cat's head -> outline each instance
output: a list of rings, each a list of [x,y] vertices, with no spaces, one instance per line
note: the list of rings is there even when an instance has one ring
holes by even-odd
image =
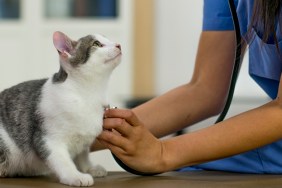
[[[53,43],[59,54],[60,58],[61,71],[65,71],[66,75],[71,74],[81,74],[85,76],[95,76],[95,74],[99,74],[108,73],[114,69],[121,61],[121,46],[116,43],[111,41],[105,37],[98,34],[90,35],[83,37],[76,41],[71,39],[63,33],[58,31],[53,34]]]

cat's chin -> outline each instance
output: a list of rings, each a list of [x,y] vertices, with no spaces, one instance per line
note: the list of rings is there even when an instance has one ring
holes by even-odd
[[[114,57],[105,61],[105,64],[112,62],[120,62],[122,54],[121,52]]]

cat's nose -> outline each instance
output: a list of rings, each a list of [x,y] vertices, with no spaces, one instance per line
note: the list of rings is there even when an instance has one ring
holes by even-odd
[[[120,44],[116,44],[116,46],[120,51],[121,49],[121,45]]]

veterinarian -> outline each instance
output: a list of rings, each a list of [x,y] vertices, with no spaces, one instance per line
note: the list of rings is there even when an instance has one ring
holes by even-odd
[[[282,85],[280,85],[282,68],[281,43],[282,36],[281,31],[281,0],[235,0],[239,19],[244,46],[248,48],[249,54],[249,68],[250,75],[272,100],[267,104],[198,131],[167,139],[157,139],[220,113],[225,103],[228,91],[234,58],[235,45],[234,30],[227,0],[204,0],[204,11],[203,26],[198,48],[194,73],[190,82],[180,86],[150,101],[131,110],[123,109],[110,109],[105,111],[104,130],[98,140],[111,151],[128,166],[139,171],[155,173],[179,169],[183,171],[193,169],[229,171],[243,173],[263,173],[278,174],[282,173]]]

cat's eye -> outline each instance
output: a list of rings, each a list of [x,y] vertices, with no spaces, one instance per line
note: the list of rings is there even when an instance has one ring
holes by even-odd
[[[99,41],[95,41],[93,44],[94,47],[103,47],[103,46]]]

